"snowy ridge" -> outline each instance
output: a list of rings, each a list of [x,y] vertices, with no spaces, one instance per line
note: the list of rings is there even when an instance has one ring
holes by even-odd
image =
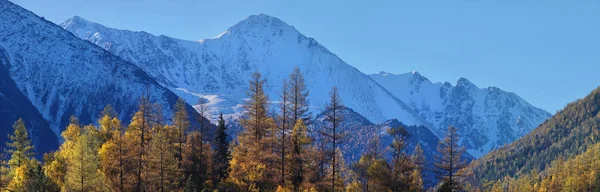
[[[148,33],[114,29],[76,17],[67,20],[60,26],[81,38],[91,42],[140,67],[161,84],[170,89],[191,104],[196,104],[199,99],[213,107],[215,113],[222,111],[233,119],[241,115],[240,105],[245,97],[246,86],[251,73],[258,70],[266,79],[266,93],[273,102],[277,101],[283,78],[287,77],[294,67],[298,66],[304,75],[310,94],[310,102],[313,114],[319,114],[329,98],[328,93],[331,87],[335,85],[339,88],[344,104],[374,123],[381,123],[389,119],[398,119],[406,125],[423,125],[430,128],[436,136],[442,137],[448,125],[455,125],[464,136],[462,143],[474,157],[478,157],[490,150],[509,142],[527,133],[551,115],[529,104],[514,94],[504,92],[497,88],[480,89],[464,78],[459,79],[456,86],[446,83],[433,83],[417,72],[400,75],[385,73],[368,76],[347,64],[316,41],[301,34],[295,28],[276,18],[262,14],[250,16],[214,38],[195,41],[182,40],[165,36],[155,36]]]
[[[337,86],[345,104],[373,122],[382,122],[388,119],[397,118],[408,124],[427,124],[402,103],[369,77],[343,61],[313,39],[300,34],[295,28],[276,18],[262,14],[250,16],[214,38],[197,41],[188,41],[162,36],[154,36],[144,32],[135,32],[108,28],[96,23],[86,21],[79,17],[74,17],[64,22],[61,26],[81,38],[96,44],[116,55],[139,66],[163,85],[167,87],[191,104],[196,104],[199,96],[216,109],[230,115],[240,115],[239,105],[244,97],[250,74],[258,70],[266,80],[266,92],[271,100],[278,100],[282,79],[287,77],[297,65],[305,77],[310,94],[310,103],[314,113],[318,113],[329,98],[328,94],[332,86]]]
[[[455,125],[463,138],[461,144],[468,148],[469,153],[477,157],[481,156],[491,150],[515,140],[528,133],[552,115],[551,114],[528,103],[515,94],[503,91],[496,87],[480,88],[464,78],[460,78],[454,87],[449,82],[441,83],[433,83],[417,72],[396,75],[385,72],[369,75],[393,94],[414,109],[420,117],[425,119],[433,125],[434,131],[438,136],[443,135],[449,125]]]
[[[31,102],[58,136],[68,123],[71,115],[77,116],[82,124],[94,123],[102,110],[107,104],[111,104],[126,122],[137,108],[137,100],[144,94],[148,94],[153,102],[157,102],[162,108],[165,117],[170,117],[173,104],[177,101],[177,96],[167,89],[161,86],[157,82],[138,67],[117,57],[95,45],[80,39],[56,25],[6,0],[0,0],[0,46],[5,49],[8,60],[4,65],[18,88]]]

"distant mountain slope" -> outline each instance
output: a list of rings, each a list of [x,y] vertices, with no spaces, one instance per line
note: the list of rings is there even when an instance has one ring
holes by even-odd
[[[391,158],[389,151],[389,146],[393,140],[387,132],[388,129],[403,126],[408,131],[409,135],[408,147],[406,148],[408,153],[412,154],[414,149],[417,144],[421,144],[426,161],[426,170],[424,174],[424,179],[426,186],[431,186],[437,184],[437,180],[433,171],[435,161],[434,156],[437,152],[437,146],[440,141],[427,127],[421,126],[408,126],[395,119],[388,120],[380,124],[374,124],[369,121],[356,112],[349,108],[345,108],[342,112],[344,119],[340,125],[341,131],[345,132],[347,136],[341,140],[340,148],[343,152],[344,158],[348,164],[357,162],[366,151],[368,149],[369,141],[373,139],[378,138],[380,142],[379,144],[387,158]],[[324,113],[318,114],[310,127],[312,129],[320,129],[324,126],[328,126],[324,119]],[[474,158],[468,153],[463,156],[466,161],[470,161]],[[318,139],[319,135],[313,135],[314,136]],[[313,134],[318,132],[312,131]]]
[[[99,47],[76,37],[59,26],[43,19],[28,11],[6,0],[0,0],[0,45],[3,49],[8,62],[1,63],[8,71],[8,76],[15,82],[16,86],[30,101],[47,122],[57,136],[67,124],[71,115],[77,116],[82,124],[86,124],[95,122],[101,111],[107,104],[113,105],[125,123],[137,108],[137,102],[141,95],[149,93],[151,101],[158,103],[162,107],[165,117],[170,117],[173,110],[173,106],[178,98],[175,94],[160,85],[142,70],[136,66],[115,56]],[[193,111],[190,105],[187,110]]]
[[[526,174],[535,169],[539,172],[546,170],[552,161],[560,159],[564,160],[572,158],[579,154],[581,154],[595,144],[599,143],[600,133],[600,88],[597,88],[584,98],[571,103],[530,133],[512,143],[493,151],[481,158],[473,162],[471,166],[476,176],[476,180],[482,183],[485,181],[495,181],[506,176],[513,176],[522,174]]]
[[[108,28],[99,24],[87,21],[79,17],[74,17],[61,24],[62,27],[79,37],[98,45],[116,55],[137,65],[163,85],[173,90],[191,104],[196,104],[199,97],[203,98],[218,110],[231,115],[239,114],[240,110],[239,105],[246,96],[245,93],[251,72],[258,71],[266,78],[265,90],[270,100],[277,101],[283,78],[287,77],[297,65],[304,75],[310,93],[309,100],[315,115],[328,99],[328,93],[332,86],[337,86],[346,105],[373,122],[382,122],[388,119],[397,118],[408,124],[428,124],[413,113],[412,109],[401,101],[396,99],[369,77],[343,61],[316,41],[301,34],[293,27],[276,18],[261,14],[250,16],[227,30],[215,38],[196,41],[181,40],[165,36],[154,36],[145,32],[136,32]]]
[[[369,75],[373,79],[388,90],[395,96],[411,107],[419,116],[432,124],[434,132],[439,135],[443,135],[449,125],[456,126],[462,138],[461,145],[465,146],[472,155],[478,157],[493,149],[497,148],[513,141],[528,133],[552,115],[551,114],[528,103],[515,94],[507,92],[495,87],[479,88],[464,78],[459,79],[454,87],[449,83],[433,83],[417,72],[396,75],[391,73],[381,72],[382,73]]]
[[[5,149],[4,147],[8,140],[8,135],[13,133],[12,125],[20,118],[24,120],[26,126],[32,139],[37,156],[40,160],[42,156],[45,153],[55,149],[58,145],[58,140],[57,135],[54,134],[46,121],[33,105],[31,103],[26,96],[21,93],[14,82],[9,76],[7,68],[5,67],[9,61],[5,50],[0,46],[0,143],[1,149]],[[0,153],[4,153],[4,151],[0,149]]]

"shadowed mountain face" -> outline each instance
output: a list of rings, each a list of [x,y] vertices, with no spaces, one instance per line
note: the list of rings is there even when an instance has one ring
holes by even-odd
[[[0,146],[4,146],[8,141],[8,135],[13,133],[12,125],[20,118],[23,119],[31,137],[34,145],[37,159],[41,159],[44,153],[54,150],[58,145],[57,135],[53,133],[45,119],[42,116],[27,98],[27,97],[20,92],[13,80],[9,77],[7,68],[6,67],[9,59],[6,54],[6,51],[0,46]],[[4,148],[0,149],[0,153],[4,153]]]
[[[3,80],[7,82],[13,81],[15,89],[11,89],[15,96],[17,89],[29,102],[36,110],[27,109],[28,113],[41,115],[46,122],[41,122],[38,118],[32,120],[43,127],[48,126],[54,133],[56,138],[69,122],[69,117],[73,115],[79,118],[82,124],[95,123],[102,109],[109,104],[113,106],[126,124],[137,109],[137,101],[143,95],[149,95],[151,101],[161,106],[164,117],[168,121],[172,114],[174,105],[178,97],[169,90],[161,86],[151,77],[136,66],[115,56],[95,45],[80,39],[58,26],[8,1],[0,0],[0,46],[2,50],[2,64]],[[46,135],[45,130],[30,130],[30,132],[37,131]],[[49,139],[54,145],[46,147],[56,149],[56,143]],[[17,100],[11,99],[8,103],[16,104]],[[188,111],[193,111],[192,107],[188,105]],[[41,136],[34,134],[34,138]]]

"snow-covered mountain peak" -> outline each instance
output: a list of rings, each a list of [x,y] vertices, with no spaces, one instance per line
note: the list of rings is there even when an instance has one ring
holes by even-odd
[[[266,80],[265,91],[271,100],[278,100],[282,79],[287,78],[296,66],[304,75],[310,94],[311,108],[316,115],[328,100],[328,94],[331,87],[337,86],[346,106],[355,110],[373,122],[380,122],[392,118],[400,118],[404,123],[426,125],[427,123],[412,113],[411,109],[366,75],[346,63],[315,40],[304,36],[293,27],[277,18],[262,14],[251,16],[231,27],[215,38],[196,41],[182,40],[165,36],[157,36],[146,33],[108,28],[102,26],[81,28],[66,22],[61,26],[79,37],[91,42],[140,67],[164,86],[168,87],[191,104],[196,104],[199,99],[207,100],[209,105],[214,107],[215,112],[219,111],[235,116],[241,111],[239,105],[243,101],[249,78],[253,72],[259,71]]]
[[[258,15],[252,15],[234,25],[216,37],[217,38],[222,38],[225,36],[234,36],[246,39],[253,38],[267,39],[267,38],[287,36],[297,36],[300,34],[294,27],[275,17],[270,16],[265,14],[260,14]]]
[[[60,26],[64,28],[64,26],[69,26],[80,29],[82,31],[88,31],[94,29],[100,29],[105,27],[103,25],[93,22],[89,21],[79,16],[74,16],[63,22]]]

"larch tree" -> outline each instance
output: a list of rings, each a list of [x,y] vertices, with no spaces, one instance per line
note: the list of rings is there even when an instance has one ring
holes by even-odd
[[[403,126],[388,129],[388,133],[392,138],[392,143],[390,144],[392,161],[391,164],[391,182],[389,182],[390,187],[392,191],[405,191],[409,189],[411,183],[410,178],[410,174],[414,169],[414,165],[412,164],[411,157],[406,153],[406,149],[408,145],[409,134]]]
[[[195,107],[197,113],[194,113],[194,117],[198,124],[195,130],[198,134],[200,139],[198,143],[191,143],[195,145],[198,144],[194,148],[199,150],[193,152],[200,156],[204,159],[202,160],[203,166],[209,166],[212,162],[209,157],[212,151],[205,149],[210,149],[210,144],[212,136],[211,129],[211,125],[209,121],[209,117],[212,113],[212,109],[206,100],[201,98],[198,103]],[[211,169],[207,167],[203,167],[204,172],[202,174],[203,181],[208,180],[210,175],[208,173]],[[203,183],[201,183],[197,186],[202,187]]]
[[[38,164],[34,167],[29,168],[25,174],[25,179],[23,183],[23,187],[24,191],[32,191],[36,192],[40,191],[60,191],[60,188],[45,175],[43,171],[42,166]]]
[[[331,166],[331,174],[336,178],[339,173],[338,163],[339,159],[337,153],[337,145],[341,143],[341,141],[345,134],[340,127],[343,120],[343,109],[345,108],[340,97],[338,89],[334,86],[330,93],[330,102],[326,104],[325,109],[325,121],[328,123],[320,133],[325,139],[330,148],[327,150],[327,154],[331,159],[330,168]],[[331,191],[335,191],[337,179],[331,179]]]
[[[229,173],[229,169],[230,165],[229,162],[231,159],[231,154],[229,150],[229,143],[227,140],[228,135],[226,132],[227,129],[222,112],[219,117],[216,133],[214,140],[214,144],[215,148],[214,147],[213,166],[213,173],[215,181],[217,185],[222,181],[226,179]]]
[[[307,177],[307,166],[308,158],[307,149],[312,142],[311,138],[307,134],[307,128],[302,119],[298,119],[292,131],[291,136],[291,152],[289,155],[290,162],[289,162],[291,182],[294,191],[301,191],[301,186],[305,181]]]
[[[185,144],[186,135],[186,131],[188,131],[190,124],[188,117],[188,114],[186,108],[185,102],[180,98],[175,105],[175,112],[173,116],[172,121],[173,125],[176,129],[175,136],[176,134],[177,140],[175,141],[177,156],[178,160],[180,161],[178,166],[180,166],[182,158],[183,145]]]
[[[209,147],[201,144],[203,142],[199,131],[193,131],[187,135],[187,139],[183,150],[182,169],[184,173],[184,178],[187,178],[185,186],[187,188],[191,186],[195,187],[195,191],[200,191],[203,189],[205,181],[208,181],[208,177],[209,163],[208,165],[209,158],[207,158],[206,153],[201,153],[201,151],[207,151],[210,149],[202,149],[199,147],[204,147],[208,148]]]
[[[213,109],[210,106],[205,99],[200,99],[195,107],[197,113],[195,113],[195,118],[198,123],[198,126],[196,130],[199,131],[200,135],[202,136],[202,140],[206,142],[211,142],[211,140],[207,138],[211,138],[212,134],[210,131],[210,123],[208,120],[211,114]]]
[[[249,98],[243,105],[246,112],[245,114],[246,118],[240,120],[244,129],[237,137],[237,145],[235,145],[232,152],[231,169],[228,180],[245,190],[249,191],[258,190],[275,190],[277,186],[277,174],[275,170],[266,168],[276,166],[277,158],[273,148],[275,144],[275,129],[274,120],[268,116],[268,101],[263,89],[264,81],[259,73],[255,72],[251,77],[249,89],[247,92]]]
[[[349,175],[348,174],[348,170],[345,164],[341,150],[337,147],[333,155],[335,159],[336,159],[335,164],[330,164],[329,167],[331,167],[327,170],[327,174],[324,180],[327,181],[331,182],[333,191],[344,191],[346,187],[345,188],[345,184]]]
[[[172,126],[166,125],[163,127],[158,126],[153,128],[152,133],[152,139],[149,143],[148,166],[148,190],[161,192],[168,191],[172,191],[177,189],[179,180],[181,178],[181,173],[178,166],[178,160],[175,146],[172,145],[173,143],[167,135],[172,129],[178,129]]]
[[[6,188],[10,181],[9,173],[9,169],[8,165],[4,151],[5,150],[4,148],[0,148],[0,191],[2,191]],[[0,147],[3,147],[3,145],[0,145]]]
[[[121,126],[120,124],[116,124],[113,120],[117,117],[117,113],[111,105],[107,105],[103,110],[98,121],[98,123],[100,127],[100,143],[104,143],[114,138],[111,137],[115,136],[113,132],[117,131],[121,131]]]
[[[462,171],[467,165],[461,158],[465,152],[465,148],[458,145],[459,139],[455,126],[449,126],[444,140],[439,143],[438,148],[438,153],[435,157],[436,177],[440,179],[449,189],[454,190],[461,190],[461,186],[458,182],[460,179],[468,176]]]
[[[146,178],[145,178],[147,171],[148,144],[151,138],[151,129],[156,126],[160,126],[162,121],[162,116],[160,107],[157,104],[151,103],[148,96],[141,96],[138,105],[138,111],[134,114],[126,132],[125,133],[125,138],[128,143],[127,147],[130,157],[134,162],[132,166],[132,170],[135,174],[134,176],[135,184],[134,191],[143,191],[146,187]]]
[[[299,68],[295,67],[291,74],[290,74],[288,82],[289,92],[290,97],[289,102],[291,114],[290,122],[296,123],[298,119],[302,119],[307,127],[310,123],[311,115],[309,111],[309,99],[308,101],[309,92],[306,86],[304,78]]]
[[[285,145],[288,143],[289,137],[288,137],[291,124],[290,121],[290,101],[289,103],[290,97],[290,92],[287,81],[285,78],[282,85],[282,90],[280,94],[279,113],[277,117],[277,129],[278,127],[277,136],[278,141],[277,144],[277,148],[279,155],[279,165],[280,173],[279,180],[280,178],[279,185],[285,188],[286,180],[286,169],[285,171],[286,163],[286,158],[287,154],[286,151],[286,147],[288,148],[290,147]]]
[[[411,189],[415,191],[421,191],[423,188],[423,180],[422,178],[424,170],[425,160],[426,162],[421,145],[418,143],[413,151],[412,157],[412,162],[414,165],[414,169],[412,173],[411,174],[411,181],[412,181],[411,185]]]
[[[102,184],[101,176],[98,170],[99,164],[98,156],[95,147],[97,144],[98,140],[88,133],[84,133],[79,136],[72,149],[69,153],[67,172],[65,181],[66,189],[69,191],[77,191],[81,192],[88,191],[97,191]]]
[[[124,131],[120,121],[117,117],[113,117],[110,121],[108,120],[109,116],[105,115],[101,121],[100,125],[107,128],[109,123],[111,128],[110,135],[107,135],[108,140],[103,144],[99,150],[100,165],[103,173],[108,179],[115,191],[127,191],[126,183],[127,173],[132,174],[129,170],[128,162],[132,162],[127,159],[128,153],[126,145],[127,144],[123,135]],[[131,187],[127,190],[133,190]]]
[[[360,190],[358,191],[389,191],[390,189],[387,183],[389,181],[391,168],[388,163],[384,157],[383,150],[384,150],[377,134],[373,134],[371,139],[369,140],[366,151],[356,163],[352,166],[353,174],[353,180],[349,186],[354,188],[358,187]]]
[[[82,129],[77,118],[71,115],[70,123],[67,127],[61,134],[63,141],[63,143],[59,146],[59,150],[54,152],[50,154],[45,155],[43,169],[48,178],[58,185],[61,190],[66,190],[66,175],[68,171],[69,160],[73,150],[76,144],[78,139],[82,133]]]

